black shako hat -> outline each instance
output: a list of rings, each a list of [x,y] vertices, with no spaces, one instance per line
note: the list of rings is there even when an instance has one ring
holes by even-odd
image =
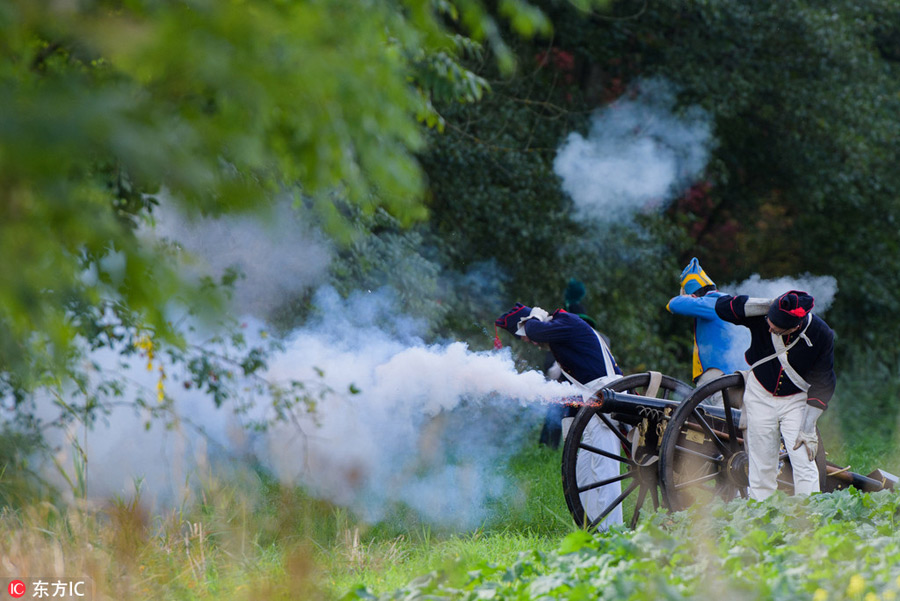
[[[767,316],[770,322],[777,327],[784,330],[791,329],[799,325],[804,318],[810,313],[814,305],[814,298],[804,291],[791,290],[776,298],[770,307]]]
[[[515,336],[518,328],[518,324],[521,319],[527,317],[533,309],[520,303],[516,303],[514,307],[495,320],[495,325],[507,330]]]

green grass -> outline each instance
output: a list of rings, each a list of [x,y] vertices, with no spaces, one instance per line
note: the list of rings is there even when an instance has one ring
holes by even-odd
[[[575,529],[562,493],[560,469],[561,450],[554,450],[535,444],[526,446],[506,467],[513,483],[513,492],[507,497],[496,501],[491,512],[493,517],[473,532],[462,533],[444,532],[423,523],[402,532],[397,520],[408,526],[408,515],[400,510],[385,523],[370,527],[353,521],[345,513],[337,512],[344,524],[335,544],[320,548],[329,593],[338,597],[357,587],[364,587],[377,595],[396,589],[421,575],[436,572],[444,574],[452,581],[463,579],[472,566],[513,561],[519,553],[535,550],[548,551],[556,547],[561,539]]]
[[[514,562],[521,553],[536,551],[548,552],[556,548],[559,542],[558,538],[526,532],[511,531],[486,533],[481,531],[463,535],[455,535],[436,541],[428,540],[428,536],[400,537],[390,541],[375,540],[365,543],[359,541],[355,530],[324,554],[327,575],[325,583],[330,593],[338,597],[357,588],[364,588],[372,593],[380,595],[400,588],[421,575],[438,573],[452,586],[462,586],[468,578],[468,573],[474,566],[489,565],[502,565]]]
[[[438,572],[461,580],[472,566],[513,561],[520,552],[553,549],[564,536],[574,530],[562,493],[560,474],[561,451],[538,446],[536,430],[524,449],[502,468],[510,483],[507,495],[493,500],[488,519],[471,531],[459,532],[424,523],[408,508],[398,504],[381,523],[367,524],[345,509],[308,495],[298,487],[283,485],[261,471],[233,472],[226,481],[208,481],[193,503],[157,516],[146,513],[139,499],[115,500],[100,506],[60,506],[48,496],[13,479],[5,479],[7,498],[16,500],[0,513],[0,557],[20,575],[39,572],[39,566],[60,565],[63,574],[89,577],[97,584],[99,598],[220,600],[227,599],[337,599],[362,586],[380,594],[397,588],[424,573]]]
[[[900,476],[900,377],[895,366],[887,366],[879,362],[870,354],[863,353],[856,358],[855,362],[839,372],[836,393],[819,423],[828,459],[842,466],[849,466],[852,471],[866,475],[877,467]]]

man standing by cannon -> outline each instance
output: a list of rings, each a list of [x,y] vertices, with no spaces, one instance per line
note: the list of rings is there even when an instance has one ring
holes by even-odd
[[[495,321],[495,325],[528,342],[548,345],[563,374],[579,391],[586,402],[595,392],[623,376],[604,339],[581,317],[560,309],[552,314],[538,307],[532,308],[518,303]],[[583,460],[580,456],[576,466],[579,482],[616,480],[619,475],[619,464],[596,453]],[[622,492],[618,481],[582,492],[580,497],[587,516],[599,516]],[[609,453],[618,455],[621,447],[618,438],[602,420],[594,418],[586,428],[582,439],[585,443]],[[600,529],[622,522],[622,508],[620,502],[601,523]]]
[[[818,443],[815,424],[833,395],[835,387],[833,332],[822,319],[811,313],[814,303],[813,297],[803,291],[791,290],[776,298],[763,316],[757,313],[753,300],[745,296],[721,296],[715,303],[716,314],[726,321],[747,327],[751,334],[751,342],[745,356],[751,367],[746,379],[743,407],[748,422],[747,435],[749,462],[749,485],[751,498],[762,500],[775,493],[779,451],[782,437],[787,448],[793,472],[795,494],[807,494],[820,491],[819,474],[815,459]]]

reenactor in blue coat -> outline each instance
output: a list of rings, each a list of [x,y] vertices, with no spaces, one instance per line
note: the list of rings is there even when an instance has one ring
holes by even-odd
[[[585,401],[589,400],[595,392],[623,376],[605,340],[581,317],[560,309],[551,314],[538,307],[532,308],[518,303],[494,322],[497,326],[526,341],[548,346],[566,378],[577,388]],[[577,482],[600,482],[619,476],[619,463],[594,453],[584,460],[580,454],[576,467]],[[582,504],[589,519],[594,519],[621,494],[619,481],[581,493]],[[586,443],[618,456],[621,449],[620,441],[607,425],[594,416],[585,429],[582,440]],[[600,524],[600,529],[623,522],[621,502]]]
[[[725,321],[717,315],[715,309],[717,300],[725,295],[718,291],[715,284],[701,267],[697,258],[693,258],[681,275],[681,295],[671,298],[666,307],[669,312],[693,318],[693,332],[692,377],[695,385],[699,386],[715,378],[741,370],[746,370],[748,366],[744,358],[744,352],[750,344],[750,335],[745,329]]]

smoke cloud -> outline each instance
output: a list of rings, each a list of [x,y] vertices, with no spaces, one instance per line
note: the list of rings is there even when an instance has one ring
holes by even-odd
[[[723,289],[733,294],[745,294],[753,297],[773,299],[790,290],[799,290],[807,292],[815,299],[814,312],[824,314],[830,307],[838,290],[837,280],[832,276],[816,276],[805,274],[796,277],[786,276],[774,279],[763,280],[758,274],[754,274],[749,278],[742,282],[730,285]]]
[[[728,284],[719,289],[729,294],[740,295],[744,294],[752,297],[773,299],[783,293],[793,289],[806,291],[815,298],[815,306],[814,311],[819,314],[824,314],[831,305],[837,292],[837,283],[835,278],[831,276],[814,276],[807,274],[797,277],[786,276],[779,278],[766,280],[761,278],[757,273],[739,283]],[[728,328],[730,339],[726,351],[730,365],[747,365],[743,355],[750,343],[750,331],[743,327]],[[722,349],[716,348],[713,352],[721,352]]]
[[[316,292],[314,318],[283,341],[262,376],[271,383],[303,382],[318,405],[312,413],[299,406],[291,418],[260,434],[248,427],[251,421],[272,419],[271,399],[249,383],[236,385],[250,405],[238,415],[231,404],[217,410],[208,395],[184,384],[191,378],[181,367],[156,360],[149,371],[147,357],[123,357],[108,350],[94,352],[85,366],[94,391],[111,408],[90,430],[77,423],[50,440],[62,449],[56,461],[72,475],[73,440],[87,452],[88,492],[93,499],[132,494],[137,481],[142,479],[142,497],[158,504],[179,503],[202,478],[226,465],[260,463],[283,481],[302,485],[313,494],[350,508],[371,522],[384,518],[395,504],[403,503],[434,524],[458,528],[473,528],[489,518],[493,507],[514,493],[504,479],[504,465],[528,440],[545,403],[578,395],[570,385],[547,381],[539,372],[518,373],[508,348],[495,352],[472,352],[464,343],[427,344],[420,335],[427,324],[402,315],[394,291],[356,292],[345,299],[326,286]],[[836,279],[826,275],[764,280],[756,275],[743,282],[722,287],[724,291],[771,298],[791,288],[807,290],[817,298],[817,311],[827,310],[837,291]],[[164,390],[174,402],[168,425],[133,404],[137,398],[153,408],[162,365],[165,371]],[[250,346],[266,344],[265,323],[248,317],[244,332]],[[112,378],[124,382],[120,397],[103,389]],[[55,418],[50,402],[41,402],[41,418]],[[741,354],[748,342],[740,338],[732,347]],[[738,327],[736,337],[746,337],[746,330]]]
[[[288,426],[277,430],[269,441],[271,461],[281,478],[302,482],[321,495],[352,507],[373,521],[393,502],[404,502],[435,522],[471,526],[486,518],[489,502],[503,492],[502,466],[532,429],[519,423],[523,405],[575,394],[572,386],[546,381],[540,372],[517,373],[509,350],[476,353],[459,342],[442,345],[427,345],[419,341],[390,336],[357,320],[377,295],[354,294],[345,302],[326,289],[317,296],[317,305],[326,309],[323,320],[298,333],[290,342],[282,361],[272,365],[272,376],[289,373],[313,379],[313,369],[320,369],[335,395],[315,418],[319,426],[312,428],[312,417],[303,423],[303,431],[313,435],[297,437],[296,429]],[[361,336],[334,338],[332,326],[333,317],[365,332]],[[301,352],[309,355],[298,367],[297,360]],[[361,391],[357,394],[347,393],[351,386]]]
[[[65,452],[57,460],[71,473],[72,451],[81,446],[88,458],[88,493],[94,498],[133,494],[136,481],[141,480],[143,499],[159,504],[180,503],[202,479],[226,466],[261,464],[283,481],[300,485],[313,494],[352,509],[369,521],[381,520],[399,502],[436,524],[461,528],[475,527],[488,518],[491,506],[509,493],[503,466],[533,432],[541,404],[579,395],[570,385],[547,381],[540,372],[517,373],[511,351],[473,352],[464,343],[426,344],[429,323],[404,315],[399,295],[389,288],[355,292],[345,299],[329,286],[318,287],[306,325],[283,338],[260,375],[267,384],[306,395],[298,405],[281,407],[283,419],[263,433],[249,427],[259,422],[274,423],[274,398],[259,380],[233,383],[241,397],[217,410],[208,395],[196,389],[184,367],[156,357],[148,368],[148,358],[125,359],[109,350],[91,354],[86,367],[93,392],[111,409],[91,430],[78,424],[58,433],[54,443]],[[285,296],[306,290],[324,279],[330,258],[327,246],[296,218],[286,202],[276,206],[274,222],[240,217],[188,221],[163,200],[156,217],[156,229],[144,235],[165,239],[185,250],[194,273],[216,277],[231,267],[244,273],[235,290],[235,314],[245,314],[242,334],[249,348],[267,346],[265,317]],[[484,295],[491,265],[481,265],[471,274],[442,274]],[[238,351],[225,341],[212,345],[198,334],[189,345],[233,357]],[[164,420],[152,418],[160,383],[172,405]],[[105,382],[122,380],[121,398],[107,393]],[[44,419],[55,417],[48,403]]]
[[[235,284],[233,302],[235,313],[266,317],[283,301],[324,282],[331,259],[331,250],[323,236],[304,223],[299,213],[292,208],[289,200],[278,201],[270,213],[239,216],[232,215],[214,218],[187,218],[163,195],[155,212],[155,227],[143,233],[149,238],[160,238],[175,243],[185,251],[185,267],[187,272],[219,279],[227,269],[235,269],[241,274]]]
[[[628,94],[594,114],[587,137],[577,133],[571,133],[559,148],[553,169],[562,180],[562,187],[571,196],[580,215],[608,221],[630,219],[636,212],[650,208],[663,208],[668,201],[695,181],[706,166],[712,141],[710,116],[697,106],[675,114],[676,93],[672,85],[660,78],[641,82]]]
[[[283,481],[302,485],[313,494],[351,508],[367,520],[378,521],[398,502],[409,506],[432,523],[459,528],[473,528],[489,518],[492,504],[511,493],[503,475],[505,463],[532,434],[543,403],[578,395],[570,385],[547,381],[540,372],[517,373],[511,351],[472,352],[464,343],[427,344],[417,335],[425,324],[401,315],[393,291],[357,292],[344,299],[327,286],[315,294],[315,318],[284,340],[261,377],[286,387],[293,381],[302,382],[317,407],[309,412],[302,403],[294,408],[290,418],[261,433],[248,428],[251,422],[272,419],[272,398],[248,382],[236,384],[248,406],[238,415],[230,405],[217,410],[209,396],[185,384],[191,377],[179,366],[155,361],[150,371],[145,357],[128,360],[109,352],[93,354],[87,367],[94,391],[113,409],[89,431],[79,426],[60,433],[54,442],[65,452],[58,458],[63,466],[70,466],[74,439],[88,455],[88,493],[95,498],[132,494],[136,479],[143,479],[142,496],[158,504],[179,503],[203,476],[244,459],[262,464]],[[169,427],[132,403],[140,397],[153,408],[162,365],[165,372],[164,391],[174,401]],[[244,334],[251,346],[265,345],[264,323],[248,319]],[[103,383],[115,377],[124,381],[120,406],[114,406],[119,399],[103,390]]]

